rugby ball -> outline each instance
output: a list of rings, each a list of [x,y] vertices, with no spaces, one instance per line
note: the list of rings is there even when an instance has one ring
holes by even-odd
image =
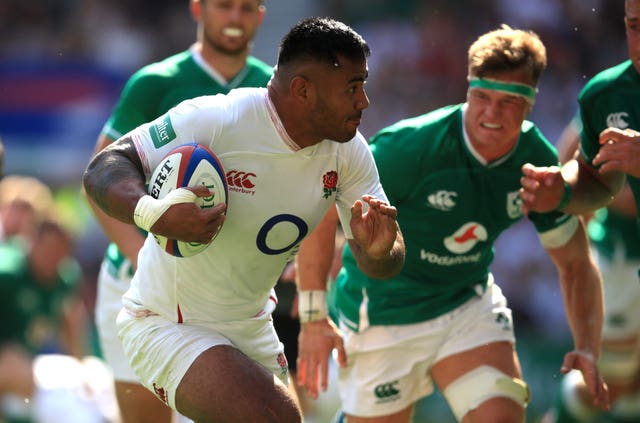
[[[203,185],[213,191],[213,195],[208,197],[199,197],[194,201],[202,208],[210,208],[222,203],[227,203],[228,195],[228,189],[224,170],[218,158],[213,151],[204,145],[196,143],[189,143],[177,147],[169,152],[161,161],[152,174],[148,187],[149,194],[154,198],[161,199],[174,189],[184,187],[192,187]],[[185,242],[152,234],[160,247],[169,254],[178,257],[189,257],[204,251],[211,243],[205,244]],[[212,239],[216,238],[217,232]]]

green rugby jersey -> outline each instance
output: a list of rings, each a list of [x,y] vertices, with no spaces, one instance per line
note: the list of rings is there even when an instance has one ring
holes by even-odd
[[[511,153],[487,165],[472,148],[463,133],[463,105],[453,105],[417,117],[401,121],[381,131],[372,138],[370,145],[378,167],[382,184],[391,204],[397,207],[399,224],[403,233],[406,249],[406,262],[400,274],[391,280],[373,280],[360,272],[348,247],[343,252],[343,266],[335,284],[334,305],[341,321],[354,330],[362,329],[367,325],[411,324],[437,317],[457,307],[486,286],[494,253],[494,243],[499,235],[523,216],[519,197],[521,166],[528,162],[538,166],[558,165],[557,152],[532,122],[524,121],[519,140]],[[542,239],[567,226],[571,217],[559,212],[529,215]]]
[[[245,68],[235,77],[224,86],[198,63],[195,56],[191,50],[187,50],[158,62],[146,66],[137,71],[127,82],[120,98],[111,116],[106,123],[103,130],[113,141],[140,125],[153,120],[184,100],[195,97],[229,92],[232,88],[243,87],[257,87],[266,86],[272,74],[272,67],[254,57],[249,57]]]
[[[600,148],[599,141],[599,134],[608,127],[640,129],[640,76],[629,59],[598,74],[587,83],[579,95],[578,99],[583,127],[581,134],[580,152],[587,163],[591,163]],[[636,205],[640,210],[640,180],[628,175],[627,179],[634,194]]]
[[[0,318],[2,322],[0,326],[0,345],[16,342],[33,354],[62,352],[59,338],[66,301],[73,296],[80,286],[82,274],[79,264],[74,260],[70,259],[63,263],[54,279],[39,282],[29,265],[26,251],[20,243],[6,242],[0,246]]]
[[[273,72],[272,67],[255,57],[248,57],[246,66],[228,84],[223,84],[212,76],[214,71],[203,64],[201,57],[194,54],[192,50],[187,50],[146,66],[135,72],[127,82],[112,114],[101,131],[113,141],[140,125],[153,120],[184,100],[204,95],[226,94],[232,89],[240,87],[259,87],[266,86]],[[126,260],[115,244],[111,244],[105,253],[115,273]],[[129,267],[129,278],[133,270]]]

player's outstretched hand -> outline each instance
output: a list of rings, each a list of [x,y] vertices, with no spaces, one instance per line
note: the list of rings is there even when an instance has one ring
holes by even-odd
[[[327,318],[302,324],[299,336],[299,349],[297,361],[297,376],[298,384],[303,387],[311,398],[317,399],[321,389],[323,393],[327,390],[329,381],[329,367],[332,351],[336,348],[338,364],[342,367],[346,366],[347,360],[341,333],[338,328]]]
[[[529,163],[523,165],[522,170],[520,197],[522,201],[522,205],[523,213],[536,212],[548,212],[554,210],[560,203],[564,190],[564,181],[559,167],[555,166],[547,167],[537,167]]]
[[[372,196],[363,196],[361,201],[356,201],[351,209],[351,220],[350,224],[354,238],[358,243],[365,254],[374,259],[383,258],[387,256],[389,252],[393,247],[396,240],[398,228],[396,220],[397,216],[397,209],[380,200]],[[363,213],[364,202],[368,204],[368,209],[366,213]]]
[[[560,370],[564,375],[573,369],[580,370],[592,396],[594,406],[602,408],[604,410],[609,410],[610,406],[608,390],[608,387],[602,378],[597,364],[592,355],[581,351],[574,350],[565,354],[563,363]]]
[[[636,177],[640,177],[640,132],[630,129],[607,128],[600,134],[599,141],[601,145],[599,152],[594,158],[593,165],[598,166],[601,173],[613,171],[619,171]]]

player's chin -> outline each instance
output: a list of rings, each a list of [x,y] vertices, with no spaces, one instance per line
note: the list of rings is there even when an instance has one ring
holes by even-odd
[[[334,137],[333,140],[339,143],[346,143],[350,141],[355,137],[356,133],[355,131],[346,135],[338,137]]]
[[[356,133],[356,131],[343,131],[339,132],[335,132],[330,135],[325,137],[325,139],[328,139],[338,143],[345,143],[349,141],[355,137]]]
[[[218,49],[228,56],[233,56],[238,57],[242,56],[246,53],[247,49],[247,42],[237,39],[235,40],[227,40],[227,42],[218,44]]]
[[[348,142],[356,136],[357,131],[360,124],[360,119],[356,120],[351,120],[346,122],[345,129],[341,135],[337,140],[340,142]]]

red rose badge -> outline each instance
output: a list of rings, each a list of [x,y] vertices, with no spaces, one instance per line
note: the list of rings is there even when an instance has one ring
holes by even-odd
[[[324,193],[323,198],[327,198],[331,196],[337,189],[338,175],[336,171],[330,171],[323,175],[323,189]]]

